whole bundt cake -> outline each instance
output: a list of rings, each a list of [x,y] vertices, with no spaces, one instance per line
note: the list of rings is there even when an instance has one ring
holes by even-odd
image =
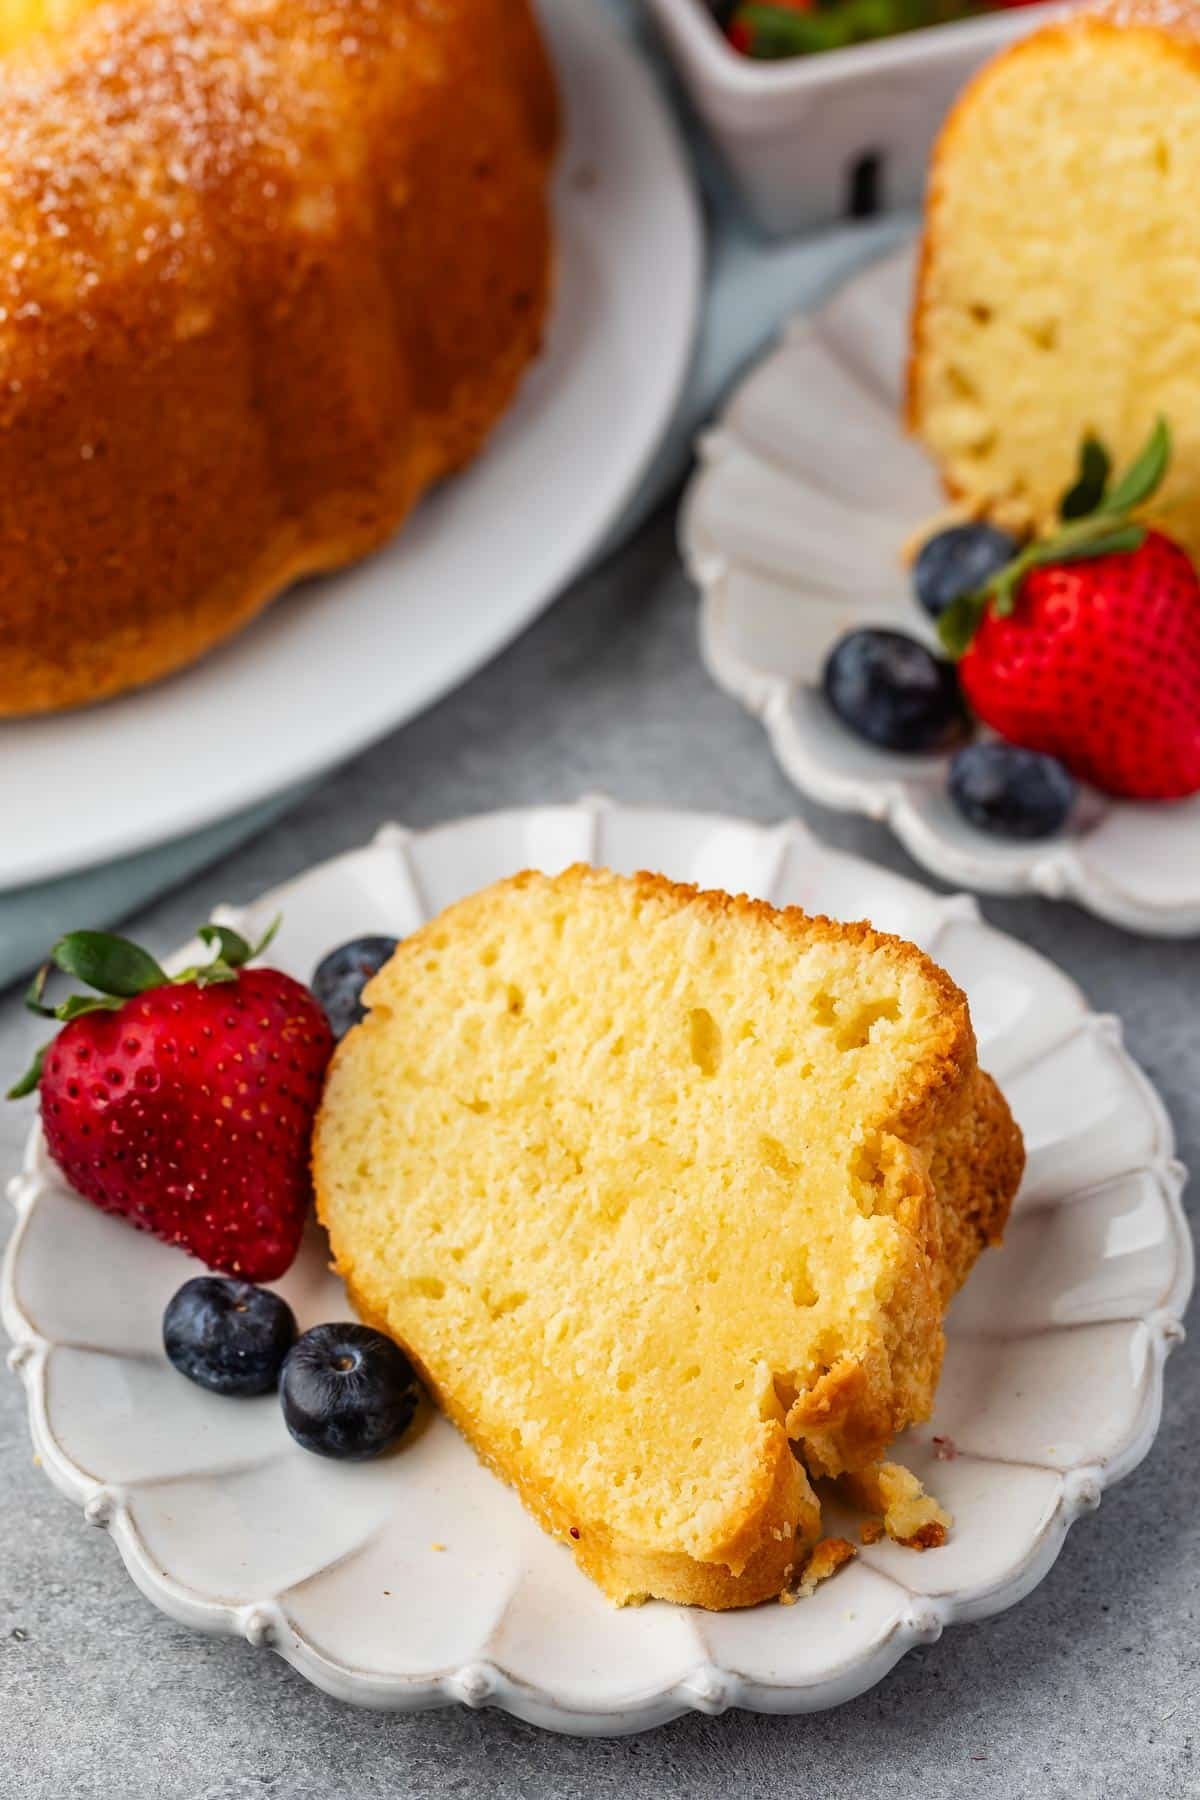
[[[429,485],[471,459],[508,403],[542,335],[552,269],[547,184],[557,128],[553,80],[526,0],[0,0],[0,716],[70,706],[117,693],[181,667],[242,625],[295,578],[348,563],[388,537]]]
[[[966,90],[943,130],[931,167],[921,270],[914,316],[909,391],[909,421],[939,463],[951,494],[1019,529],[1048,529],[1074,474],[1081,438],[1098,435],[1121,468],[1136,454],[1159,415],[1170,421],[1174,448],[1171,472],[1156,504],[1168,531],[1200,555],[1200,209],[1200,0],[1108,0],[1043,27],[993,61]]]

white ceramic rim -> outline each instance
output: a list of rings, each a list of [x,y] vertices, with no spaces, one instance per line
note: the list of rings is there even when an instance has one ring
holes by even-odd
[[[432,602],[420,625],[429,662],[418,673],[377,656],[375,666],[391,676],[355,686],[355,698],[334,715],[300,685],[281,729],[248,722],[249,697],[241,686],[228,714],[254,752],[218,769],[187,702],[190,678],[224,682],[248,646],[263,655],[256,634],[286,625],[286,608],[314,583],[290,590],[243,632],[184,671],[95,708],[0,722],[0,763],[9,745],[22,759],[9,778],[10,828],[0,848],[0,893],[97,866],[209,826],[334,767],[415,716],[474,673],[544,610],[599,548],[632,501],[671,423],[690,368],[703,295],[704,231],[694,180],[678,129],[649,70],[613,20],[589,0],[537,0],[549,41],[572,77],[555,191],[559,217],[580,222],[564,240],[576,245],[575,293],[610,319],[604,328],[579,323],[559,301],[549,324],[550,355],[558,335],[568,375],[585,396],[592,377],[572,343],[580,330],[604,352],[606,391],[629,393],[623,416],[633,434],[618,452],[606,449],[571,486],[572,507],[546,520],[544,499],[532,485],[516,497],[528,543],[517,593],[498,600],[486,542],[472,561],[473,609],[464,619]],[[323,624],[319,655],[334,654],[351,675],[364,660],[348,626],[338,633],[338,591],[386,578],[390,557],[405,555],[403,531],[378,553],[319,582]],[[496,438],[454,487],[504,458],[506,434],[519,431],[531,451],[542,439],[541,363],[534,366]],[[178,779],[155,784],[152,803],[135,774],[164,735],[174,747]],[[623,200],[603,201],[605,168],[593,165],[596,140],[609,141],[618,164],[611,186]],[[113,759],[111,728],[126,708],[132,709],[121,761]],[[637,249],[647,235],[669,259],[669,281]],[[81,795],[75,773],[86,766],[106,770],[103,786]],[[629,338],[635,331],[653,350],[644,358],[630,355]],[[37,811],[27,795],[44,795],[48,781],[56,807]],[[306,635],[288,665],[303,651],[311,680],[313,645]],[[654,332],[646,339],[645,312],[654,305]],[[61,740],[61,763],[45,760]],[[5,780],[0,777],[0,815],[6,808]],[[593,280],[593,263],[605,269],[605,281]]]
[[[1172,1278],[1154,1310],[1137,1315],[1148,1349],[1136,1420],[1117,1451],[1104,1462],[1071,1468],[1062,1475],[1061,1495],[1020,1563],[1001,1582],[929,1597],[912,1592],[904,1616],[869,1648],[802,1687],[752,1680],[731,1669],[704,1663],[668,1685],[638,1695],[615,1711],[562,1703],[547,1687],[534,1687],[492,1660],[476,1660],[429,1676],[378,1676],[327,1657],[295,1630],[274,1598],[236,1605],[213,1602],[171,1577],[150,1555],[120,1494],[76,1465],[55,1439],[48,1416],[46,1375],[51,1343],[39,1334],[18,1303],[16,1275],[22,1244],[46,1185],[48,1164],[39,1127],[30,1134],[22,1171],[9,1186],[19,1218],[5,1255],[0,1286],[0,1319],[14,1344],[8,1359],[25,1384],[34,1449],[51,1480],[96,1525],[109,1530],[136,1585],[158,1608],[187,1625],[273,1648],[310,1681],[339,1698],[377,1709],[412,1711],[457,1701],[476,1708],[490,1703],[550,1730],[603,1736],[647,1729],[690,1710],[716,1715],[731,1706],[784,1714],[818,1710],[853,1697],[880,1679],[911,1646],[935,1641],[950,1622],[984,1618],[1017,1602],[1043,1578],[1056,1558],[1072,1522],[1098,1506],[1104,1489],[1136,1468],[1150,1447],[1161,1418],[1164,1362],[1183,1335],[1182,1319],[1195,1274],[1191,1238],[1180,1198],[1186,1173],[1175,1159],[1172,1128],[1158,1095],[1122,1046],[1117,1021],[1082,1011],[1075,1031],[1094,1031],[1103,1039],[1151,1123],[1152,1149],[1137,1168],[1152,1173],[1163,1200],[1173,1245]],[[862,860],[823,850],[799,823],[770,827],[701,815],[671,814],[672,823],[748,832],[783,863],[792,844],[852,866]],[[981,923],[975,902],[961,896],[937,897],[910,881],[861,865],[897,890],[914,891],[936,910],[941,926]],[[593,798],[553,811],[589,817],[593,842],[602,821],[656,816]],[[402,859],[407,880],[415,869],[410,847],[433,835],[385,825],[373,843]],[[218,915],[233,923],[272,913],[298,886],[294,881],[242,909],[220,909]],[[302,882],[363,854],[360,850],[308,871]],[[543,809],[525,808],[500,816],[517,827]],[[498,817],[487,815],[455,822],[464,833]],[[1074,1005],[1086,1006],[1078,990],[1056,971]]]
[[[916,803],[917,787],[905,780],[899,757],[895,776],[862,777],[822,758],[797,723],[793,700],[805,685],[742,660],[730,644],[725,623],[731,609],[730,578],[738,559],[730,556],[707,533],[702,522],[708,492],[738,439],[720,422],[699,441],[699,466],[682,498],[678,524],[679,551],[700,593],[699,638],[702,659],[713,680],[762,722],[777,761],[800,792],[835,810],[858,813],[888,825],[917,863],[945,881],[981,892],[1072,901],[1099,917],[1135,933],[1166,937],[1187,937],[1200,932],[1200,894],[1160,899],[1144,890],[1129,893],[1088,858],[1086,835],[1077,832],[1027,846],[1009,845],[1012,856],[995,863],[937,831]],[[735,409],[741,389],[793,343],[806,339],[845,310],[853,317],[858,299],[900,269],[913,253],[911,244],[887,252],[851,277],[814,315],[794,317],[778,341],[753,365],[726,403],[723,418]],[[1165,855],[1177,823],[1169,808],[1161,821]],[[1125,802],[1104,802],[1110,812],[1121,812]]]

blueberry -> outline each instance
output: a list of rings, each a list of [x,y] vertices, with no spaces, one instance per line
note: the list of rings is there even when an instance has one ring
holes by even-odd
[[[283,1361],[296,1335],[296,1321],[289,1306],[279,1295],[245,1281],[205,1275],[188,1280],[170,1300],[163,1316],[163,1342],[168,1359],[179,1372],[206,1389],[225,1395],[259,1395],[276,1388]]]
[[[420,1394],[411,1362],[389,1337],[358,1322],[316,1325],[299,1338],[288,1353],[279,1384],[284,1419],[292,1436],[303,1448],[328,1457],[355,1461],[369,1459],[391,1446],[410,1425]]]
[[[1065,824],[1076,798],[1076,783],[1063,765],[1050,756],[998,740],[986,740],[967,746],[954,757],[949,772],[949,795],[961,814],[972,824],[993,835],[1014,840],[1035,840],[1055,834]]]
[[[1009,534],[987,523],[978,522],[959,525],[939,532],[925,542],[916,560],[913,575],[917,598],[926,611],[936,620],[956,598],[981,586],[1017,555],[1019,545]]]
[[[827,660],[823,677],[824,692],[835,713],[856,733],[871,742],[897,751],[924,752],[950,749],[970,735],[970,723],[953,664],[932,654],[926,647],[907,635],[889,630],[869,628],[848,633],[834,647]]]
[[[318,965],[312,978],[311,989],[326,1013],[335,1036],[339,1039],[364,1017],[365,1011],[361,999],[362,990],[366,983],[389,959],[397,945],[398,939],[380,935],[363,937],[343,944],[327,954]]]

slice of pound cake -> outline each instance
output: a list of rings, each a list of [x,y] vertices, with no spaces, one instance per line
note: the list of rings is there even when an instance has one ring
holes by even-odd
[[[717,1608],[748,1604],[783,1591],[818,1534],[819,1509],[808,1478],[868,1466],[904,1426],[929,1414],[942,1356],[942,1311],[983,1245],[998,1240],[1023,1166],[1022,1140],[996,1087],[978,1068],[966,1001],[949,977],[913,946],[872,931],[642,875],[630,879],[578,866],[555,878],[527,872],[459,902],[404,943],[367,988],[368,1017],[345,1039],[332,1065],[313,1143],[317,1204],[354,1304],[413,1354],[446,1413],[605,1590],[622,1603],[652,1596]]]
[[[1119,468],[1128,465],[1161,415],[1173,430],[1173,467],[1156,506],[1167,529],[1197,556],[1200,547],[1200,0],[1114,0],[1044,27],[997,58],[968,87],[943,129],[931,166],[921,270],[914,313],[909,388],[909,423],[938,461],[950,494],[1005,525],[1047,530],[1073,478],[1080,442],[1088,432],[1100,438]]]

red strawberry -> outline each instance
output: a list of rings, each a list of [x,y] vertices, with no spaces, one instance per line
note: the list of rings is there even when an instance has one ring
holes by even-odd
[[[1080,778],[1111,794],[1137,799],[1175,799],[1200,791],[1200,581],[1186,552],[1158,531],[1148,531],[1130,516],[1159,486],[1169,456],[1169,436],[1161,423],[1130,471],[1107,493],[1108,460],[1094,441],[1084,446],[1080,480],[1063,502],[1064,523],[1050,538],[1029,545],[976,595],[963,596],[938,622],[944,641],[959,657],[960,682],[971,706],[983,721],[1016,744],[1055,756]]]
[[[171,981],[152,959],[128,941],[97,932],[70,933],[51,952],[53,964],[101,989],[102,996],[75,997],[52,1011],[41,1003],[49,964],[39,972],[27,999],[34,1009],[68,1021],[13,1095],[39,1085],[43,1126],[51,1155],[74,1188],[101,1208],[190,1251],[213,1268],[253,1280],[270,1280],[284,1273],[296,1254],[310,1198],[309,1147],[311,1128],[333,1042],[326,1016],[307,988],[278,971],[242,967],[259,950],[223,927],[206,927],[201,935],[219,947],[213,961]]]
[[[1074,774],[1109,793],[1137,799],[1175,799],[1200,790],[1200,584],[1188,556],[1165,536],[1151,531],[1138,549],[1071,564],[1033,568],[1024,578],[1010,616],[987,612],[958,668],[963,689],[977,715],[1010,741],[1058,757]]]

